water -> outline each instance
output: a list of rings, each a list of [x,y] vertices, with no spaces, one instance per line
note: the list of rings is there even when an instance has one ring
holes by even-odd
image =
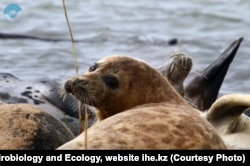
[[[250,93],[249,83],[250,77],[249,68],[250,60],[249,56],[250,48],[250,35],[249,31],[250,21],[250,1],[242,0],[234,0],[230,1],[222,0],[218,1],[214,0],[207,1],[193,0],[186,1],[182,0],[110,0],[106,1],[100,0],[84,0],[74,1],[66,0],[67,9],[70,22],[73,33],[75,39],[84,40],[76,45],[79,67],[79,73],[85,72],[89,66],[99,59],[107,55],[118,54],[129,55],[143,59],[155,67],[160,66],[167,58],[166,52],[173,50],[179,49],[187,53],[194,60],[194,71],[199,71],[207,66],[216,59],[233,40],[243,36],[244,40],[231,66],[221,89],[221,93]],[[11,73],[24,80],[31,80],[41,78],[59,79],[64,80],[75,75],[74,59],[71,42],[49,42],[30,40],[0,40],[0,71]],[[61,0],[46,0],[40,1],[36,0],[32,1],[22,0],[1,0],[0,5],[0,12],[2,13],[5,6],[10,3],[17,3],[23,8],[23,17],[21,21],[15,24],[6,22],[1,14],[0,18],[0,33],[13,33],[31,35],[40,37],[51,38],[70,39]],[[179,43],[175,46],[169,46],[168,41],[173,38],[177,38]]]

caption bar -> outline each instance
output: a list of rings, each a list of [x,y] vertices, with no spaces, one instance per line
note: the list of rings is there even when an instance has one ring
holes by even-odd
[[[49,155],[46,154],[42,155],[22,154],[3,154],[2,155],[0,151],[0,162],[27,162],[38,163],[54,161],[55,162],[83,162],[96,163],[119,162],[168,162],[172,163],[181,162],[204,162],[208,163],[223,162],[234,162],[245,163],[246,157],[244,153],[238,154],[229,154],[219,153],[211,155],[206,155],[194,154],[190,155],[177,153],[168,153],[164,156],[164,152],[156,154],[151,155],[151,153],[133,154],[134,153],[120,154],[119,151],[114,155],[113,153],[110,155],[104,153],[97,155],[89,155],[84,152],[81,154],[61,153],[63,154]]]

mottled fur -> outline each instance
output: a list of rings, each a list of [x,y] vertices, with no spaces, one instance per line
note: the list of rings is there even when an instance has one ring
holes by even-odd
[[[1,141],[0,148],[2,150],[45,150],[45,149],[49,150],[54,149],[68,141],[74,138],[74,136],[67,126],[60,121],[49,114],[40,108],[30,104],[4,104],[0,106],[0,143]]]
[[[213,127],[204,119],[200,116],[199,112],[188,105],[185,101],[161,74],[144,62],[127,56],[109,56],[99,61],[96,65],[92,66],[86,74],[72,78],[65,83],[65,90],[77,97],[81,101],[96,107],[98,117],[100,121],[87,130],[88,138],[88,149],[224,149],[225,145]],[[83,133],[73,140],[58,148],[59,149],[84,149],[84,144],[85,134]],[[110,86],[115,88],[111,88],[106,85],[102,78],[107,75],[111,75],[119,80],[119,86]]]

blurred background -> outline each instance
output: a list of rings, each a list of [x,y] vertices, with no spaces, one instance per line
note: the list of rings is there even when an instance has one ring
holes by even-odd
[[[180,50],[187,53],[193,60],[194,65],[193,71],[198,72],[206,67],[216,59],[229,45],[232,42],[240,37],[244,37],[244,40],[240,47],[236,56],[230,67],[221,89],[221,93],[250,93],[250,75],[249,71],[250,67],[250,36],[249,32],[250,20],[250,1],[242,0],[209,0],[207,1],[195,0],[110,0],[106,1],[102,0],[65,0],[69,19],[75,40],[81,40],[81,42],[75,44],[77,52],[79,67],[79,73],[83,73],[96,61],[105,56],[116,54],[128,55],[140,58],[144,60],[153,66],[157,67],[164,63],[167,58],[169,52],[176,50]],[[75,75],[74,59],[71,42],[52,42],[35,40],[11,39],[0,39],[0,72],[8,72],[13,74],[19,78],[25,80],[32,80],[42,78],[65,80]],[[65,39],[70,40],[70,38],[61,0],[36,0],[32,1],[22,0],[1,0],[0,5],[0,33],[17,34],[35,36],[43,38],[60,39]],[[6,6],[11,3],[18,4],[22,9],[22,19],[16,23],[9,23],[4,17],[3,11]],[[172,39],[177,39],[178,43],[172,47],[167,43]]]

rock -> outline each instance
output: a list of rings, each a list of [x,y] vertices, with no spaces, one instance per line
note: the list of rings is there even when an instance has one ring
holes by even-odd
[[[66,125],[41,109],[35,106],[28,104],[4,104],[0,106],[0,149],[31,150],[35,150],[54,149],[68,141],[74,138],[73,134]]]

